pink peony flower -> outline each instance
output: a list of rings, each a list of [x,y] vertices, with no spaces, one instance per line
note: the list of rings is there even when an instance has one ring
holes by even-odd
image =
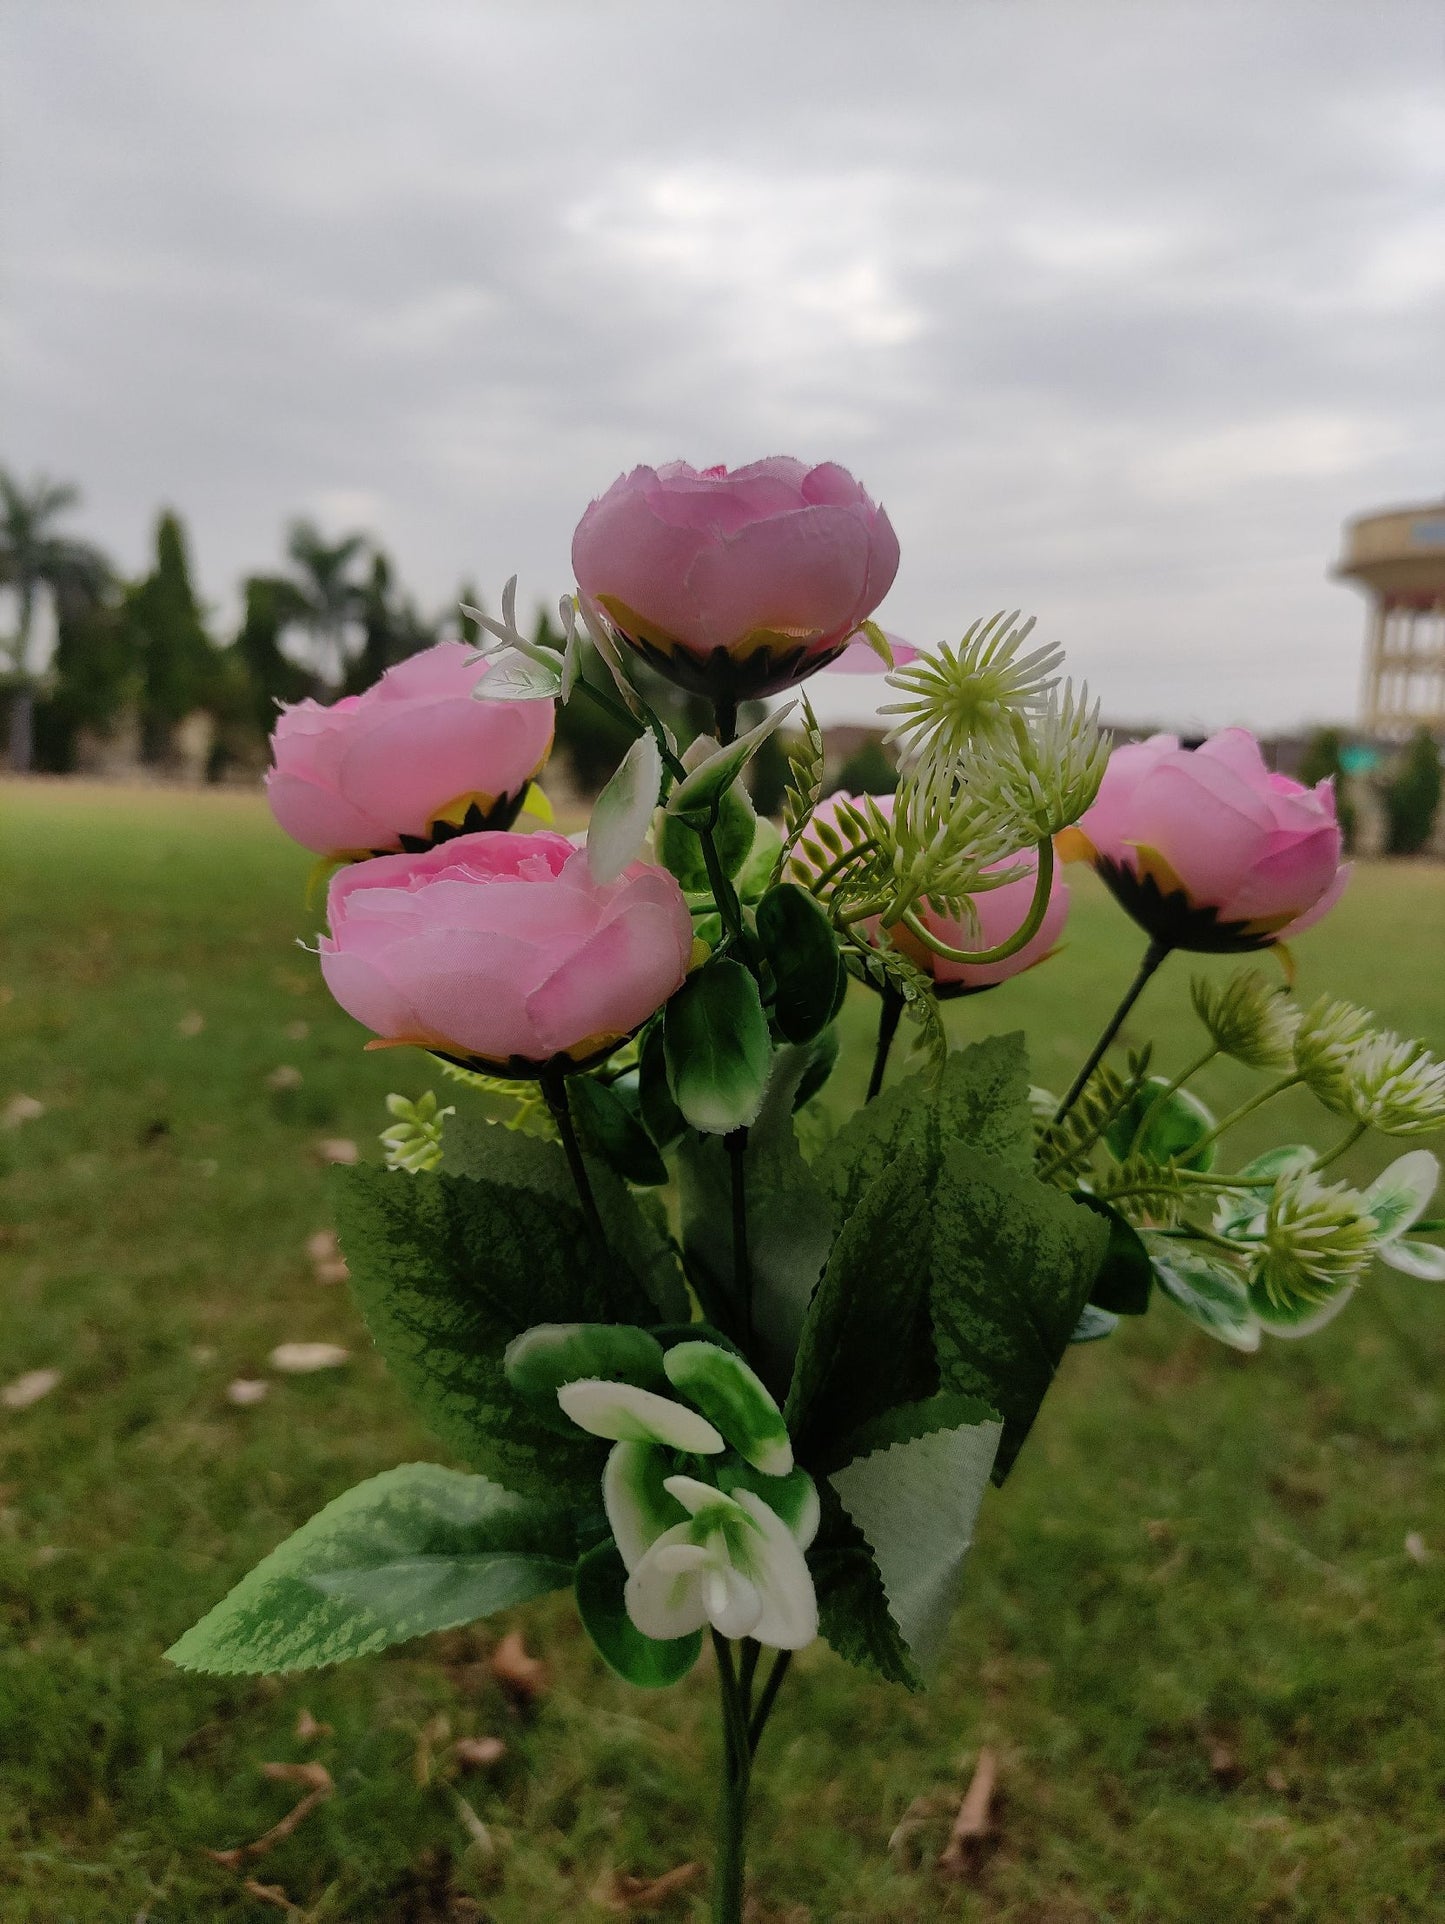
[[[422,853],[380,857],[343,869],[331,881],[328,899],[329,934],[320,943],[321,972],[338,1003],[388,1044],[413,1044],[465,1062],[519,1076],[564,1056],[576,1063],[596,1058],[637,1029],[684,982],[693,945],[691,919],[678,884],[666,870],[638,861],[605,886],[592,881],[585,852],[554,832],[489,832],[461,836]]]
[[[453,640],[420,652],[392,667],[369,690],[327,706],[308,700],[283,709],[272,738],[275,765],[265,780],[270,807],[282,829],[298,843],[323,855],[350,857],[429,843],[441,828],[507,828],[514,820],[530,782],[545,762],[553,739],[553,701],[477,701],[471,694],[486,669],[467,644]]]
[[[1267,769],[1254,736],[1235,727],[1213,736],[1195,750],[1182,749],[1176,736],[1160,735],[1115,749],[1098,795],[1078,824],[1058,838],[1061,855],[1091,861],[1126,911],[1160,944],[1192,951],[1257,950],[1311,926],[1340,898],[1350,871],[1341,865],[1342,838],[1330,779],[1311,789]]]
[[[992,964],[973,965],[957,963],[936,954],[899,923],[890,933],[891,943],[933,979],[939,994],[945,998],[989,989],[1037,965],[1054,951],[1068,916],[1070,891],[1056,868],[1042,925],[1032,939],[1013,955]],[[1028,872],[1019,879],[974,897],[977,926],[944,916],[926,903],[918,914],[926,929],[952,947],[977,951],[998,946],[1022,926],[1032,903],[1037,867],[1037,852],[1028,848],[1016,856],[991,866],[995,869],[1022,868]],[[837,801],[855,798],[841,794],[824,801],[814,817],[835,822]],[[876,795],[874,802],[887,817],[892,815],[893,797]],[[876,940],[879,926],[876,917],[863,924],[871,940]],[[797,879],[806,881],[806,872],[798,872]]]
[[[587,508],[573,538],[572,562],[581,593],[603,609],[626,640],[683,687],[716,699],[733,700],[772,692],[800,681],[835,659],[884,597],[896,573],[900,551],[889,520],[845,470],[831,463],[810,468],[793,458],[775,457],[732,471],[721,466],[699,471],[684,463],[635,468]]]

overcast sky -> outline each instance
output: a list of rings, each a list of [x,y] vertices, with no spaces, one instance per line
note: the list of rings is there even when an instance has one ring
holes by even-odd
[[[77,480],[86,498],[76,526],[138,568],[160,504],[185,514],[203,589],[228,616],[240,574],[277,565],[283,522],[297,512],[376,535],[424,603],[439,607],[467,575],[490,597],[517,570],[525,603],[566,589],[571,529],[588,499],[637,461],[737,462],[780,451],[845,463],[890,510],[904,554],[884,625],[926,644],[1001,606],[1032,610],[1117,718],[1269,726],[1354,714],[1363,613],[1358,596],[1326,578],[1346,515],[1445,489],[1445,17],[1438,4],[1122,4],[985,0],[947,4],[524,5],[9,0],[0,35],[0,461]]]

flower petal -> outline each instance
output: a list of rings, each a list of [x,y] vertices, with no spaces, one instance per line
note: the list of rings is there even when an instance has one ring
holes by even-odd
[[[818,1635],[817,1598],[803,1553],[788,1526],[768,1505],[750,1491],[739,1489],[736,1499],[757,1525],[758,1539],[748,1544],[744,1569],[763,1601],[761,1614],[749,1633],[760,1643],[777,1649],[802,1649]]]
[[[708,1417],[737,1452],[767,1476],[786,1476],[793,1467],[793,1447],[780,1409],[762,1381],[741,1357],[703,1340],[677,1344],[665,1353],[663,1367],[672,1385]]]
[[[583,1379],[563,1385],[557,1392],[559,1405],[575,1423],[592,1434],[619,1442],[652,1443],[697,1454],[720,1454],[725,1442],[711,1424],[686,1406],[635,1385],[606,1382],[599,1379]]]
[[[700,1629],[708,1620],[701,1578],[712,1562],[705,1548],[690,1541],[690,1524],[684,1523],[669,1531],[653,1545],[629,1577],[623,1597],[628,1616],[640,1633],[658,1640],[673,1640]]]
[[[1387,1244],[1378,1251],[1379,1259],[1394,1270],[1425,1280],[1445,1282],[1445,1247],[1408,1239],[1400,1239]]]
[[[664,1487],[670,1458],[652,1444],[620,1442],[611,1450],[603,1475],[603,1502],[611,1529],[626,1568],[630,1574],[657,1540],[686,1520],[686,1511]]]
[[[1440,1163],[1432,1153],[1423,1149],[1409,1152],[1399,1157],[1378,1176],[1364,1192],[1364,1204],[1375,1220],[1381,1240],[1389,1241],[1399,1236],[1422,1216],[1439,1182]]]

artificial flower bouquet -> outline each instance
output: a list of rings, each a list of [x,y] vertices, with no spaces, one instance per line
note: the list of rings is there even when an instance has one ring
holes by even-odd
[[[600,1657],[639,1687],[677,1683],[711,1642],[721,1698],[723,1773],[713,1915],[740,1918],[749,1773],[792,1654],[817,1638],[872,1675],[917,1688],[939,1653],[984,1488],[1005,1481],[1066,1351],[1165,1301],[1238,1350],[1316,1329],[1344,1307],[1376,1256],[1417,1277],[1445,1280],[1432,1153],[1409,1149],[1363,1192],[1333,1179],[1329,1168],[1367,1129],[1415,1138],[1445,1123],[1445,1066],[1337,1000],[1297,1009],[1280,977],[1247,963],[1230,982],[1195,981],[1200,1050],[1179,1067],[1105,1053],[1133,1000],[1174,951],[1275,952],[1326,910],[1346,881],[1333,796],[1268,772],[1250,735],[1231,729],[1191,751],[1163,736],[1110,752],[1086,697],[1059,681],[1060,653],[1000,617],[931,654],[902,646],[871,621],[899,563],[889,520],[843,469],[774,458],[740,470],[636,469],[591,505],[577,530],[561,650],[519,632],[510,587],[479,648],[448,642],[398,665],[362,696],[282,713],[269,796],[287,832],[334,864],[318,960],[332,995],[386,1046],[419,1047],[436,1060],[447,1100],[391,1098],[385,1164],[337,1170],[340,1233],[363,1315],[390,1367],[442,1444],[472,1469],[406,1464],[338,1496],[179,1640],[174,1662],[221,1674],[333,1664],[569,1586]],[[1139,975],[1062,1096],[1032,1086],[1022,1034],[950,1048],[940,1004],[993,989],[1052,954],[1069,910],[1060,861],[1089,860],[1145,935]],[[737,736],[738,705],[865,657],[888,675],[901,778],[893,798],[823,796],[823,738],[805,699]],[[535,821],[556,704],[596,702],[635,737],[576,842]],[[1289,1142],[1231,1168],[1226,1139],[1241,1117],[1301,1083],[1344,1128],[1324,1149]],[[824,1098],[850,982],[875,998],[878,1034],[866,1102],[844,1118]],[[715,729],[684,747],[639,689],[638,658],[712,703]],[[742,778],[765,736],[794,722],[782,825],[755,815]],[[1219,1054],[1267,1077],[1247,1103],[1216,1119],[1188,1085]],[[909,1071],[886,1074],[904,1020],[916,1041]]]

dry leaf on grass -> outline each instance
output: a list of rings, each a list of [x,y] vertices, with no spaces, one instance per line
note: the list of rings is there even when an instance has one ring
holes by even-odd
[[[0,1389],[0,1404],[10,1410],[23,1410],[34,1404],[55,1389],[62,1379],[60,1370],[43,1368],[26,1372]]]
[[[281,1064],[264,1077],[265,1086],[274,1093],[287,1092],[302,1087],[303,1078],[300,1070],[293,1065]]]
[[[491,1655],[490,1666],[493,1677],[514,1700],[523,1705],[530,1704],[544,1693],[547,1685],[547,1670],[545,1664],[528,1653],[520,1632],[514,1631],[503,1638]]]
[[[496,1736],[489,1735],[480,1737],[465,1737],[457,1739],[452,1748],[452,1756],[465,1769],[487,1769],[495,1766],[505,1757],[507,1748],[504,1742]]]
[[[224,1868],[235,1869],[260,1856],[291,1835],[310,1812],[333,1794],[334,1785],[330,1774],[323,1765],[313,1762],[296,1763],[263,1763],[262,1773],[272,1780],[307,1784],[307,1792],[279,1822],[253,1842],[225,1851],[208,1850],[206,1854]]]
[[[1414,1563],[1422,1565],[1428,1561],[1429,1552],[1422,1536],[1419,1532],[1412,1531],[1407,1534],[1404,1540],[1404,1549],[1406,1554]]]
[[[702,1875],[701,1863],[690,1861],[656,1877],[646,1878],[621,1872],[613,1872],[610,1879],[592,1893],[594,1900],[606,1908],[622,1914],[639,1914],[659,1909],[668,1899],[690,1887]]]
[[[263,1401],[269,1392],[270,1384],[263,1379],[236,1379],[227,1385],[225,1393],[226,1399],[232,1404],[238,1407],[251,1407]]]
[[[451,1730],[450,1722],[444,1713],[437,1713],[419,1730],[414,1754],[413,1769],[416,1783],[424,1788],[431,1782],[434,1768],[435,1752],[438,1746],[447,1743]]]
[[[295,1739],[300,1742],[312,1742],[334,1734],[333,1727],[328,1723],[318,1721],[307,1707],[303,1707],[298,1715],[294,1732]]]
[[[23,1123],[38,1119],[45,1114],[45,1104],[27,1094],[17,1094],[8,1100],[0,1112],[0,1126],[11,1129],[20,1127]]]
[[[310,1026],[307,1021],[298,1019],[287,1024],[283,1032],[287,1040],[296,1041],[303,1041],[309,1036]]]
[[[316,1154],[322,1162],[330,1164],[353,1165],[359,1161],[359,1152],[356,1142],[346,1139],[322,1139],[316,1146]]]
[[[306,1239],[306,1254],[315,1265],[337,1259],[340,1254],[338,1237],[334,1228],[324,1228],[317,1231]]]
[[[180,1018],[176,1025],[177,1033],[184,1038],[193,1038],[201,1033],[205,1026],[205,1017],[200,1011],[189,1011]]]
[[[488,1859],[496,1854],[496,1843],[490,1830],[470,1803],[454,1789],[451,1794],[456,1812],[472,1843]]]
[[[242,1887],[250,1896],[292,1915],[303,1915],[302,1905],[292,1901],[282,1886],[264,1884],[253,1878],[245,1878]]]
[[[991,1809],[997,1781],[998,1766],[997,1753],[990,1747],[986,1746],[980,1749],[973,1776],[953,1822],[948,1841],[938,1860],[938,1869],[946,1877],[960,1881],[967,1877],[975,1850],[988,1835],[991,1827]]]
[[[314,1276],[316,1283],[324,1285],[334,1285],[348,1281],[350,1276],[349,1267],[345,1261],[339,1258],[334,1261],[315,1265]]]
[[[343,1346],[321,1342],[292,1342],[278,1345],[270,1354],[268,1360],[271,1367],[284,1374],[305,1374],[339,1367],[349,1360],[349,1351]]]
[[[1230,1787],[1241,1781],[1245,1773],[1236,1754],[1229,1744],[1220,1739],[1211,1739],[1208,1745],[1209,1767],[1216,1780],[1224,1787]]]
[[[898,1856],[916,1835],[930,1827],[935,1820],[943,1815],[948,1806],[948,1800],[937,1794],[922,1794],[912,1801],[889,1836],[886,1849],[890,1856]]]

